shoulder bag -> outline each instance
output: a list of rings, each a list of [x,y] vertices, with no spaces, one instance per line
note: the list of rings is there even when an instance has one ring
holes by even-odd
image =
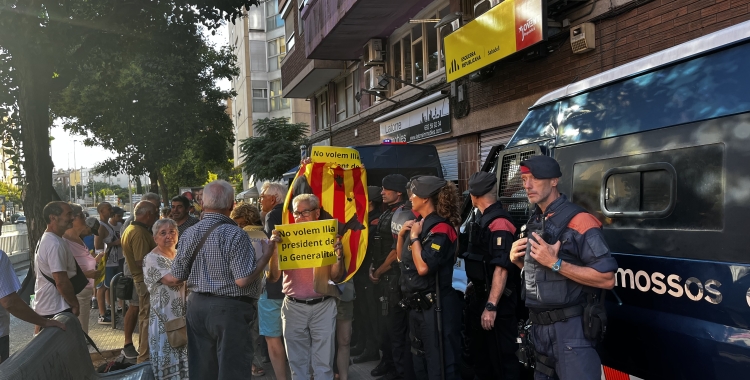
[[[181,316],[172,319],[164,323],[166,333],[169,344],[174,348],[178,348],[187,344],[187,337],[186,320],[185,316]],[[202,237],[200,241],[193,251],[187,266],[188,272],[188,277],[189,277],[196,255],[202,248],[208,237],[216,228],[220,226],[224,222],[219,222],[208,229]]]

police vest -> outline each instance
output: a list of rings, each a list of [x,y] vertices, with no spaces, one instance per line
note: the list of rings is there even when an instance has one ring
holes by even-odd
[[[410,293],[426,291],[434,291],[436,288],[436,273],[430,273],[424,276],[420,276],[413,261],[413,251],[409,250],[405,250],[402,255],[401,269],[402,275],[402,283],[404,291]],[[445,249],[451,254],[446,256],[440,264],[437,275],[439,275],[440,287],[443,291],[452,289],[452,279],[455,247],[456,241]],[[443,218],[436,214],[431,214],[424,222],[419,238],[422,245],[424,248],[432,235],[432,229],[440,223],[445,223],[451,228],[453,228],[450,224],[447,219]]]
[[[467,277],[476,285],[481,284],[486,285],[491,283],[494,267],[488,264],[492,258],[490,247],[492,243],[492,233],[489,229],[490,224],[495,220],[499,218],[505,219],[512,223],[513,222],[509,214],[503,209],[498,202],[495,205],[488,207],[478,220],[473,223],[469,236],[468,250],[460,256],[464,258]],[[512,243],[512,235],[509,231],[506,237],[508,246],[509,248]]]
[[[574,285],[573,281],[562,275],[538,263],[529,253],[529,247],[524,258],[524,287],[521,292],[527,307],[534,309],[555,309],[570,306],[579,303],[582,288]],[[534,214],[522,231],[531,239],[531,232],[537,232],[549,244],[553,244],[558,241],[572,219],[578,214],[586,211],[581,207],[566,201],[556,208],[550,216]],[[578,252],[570,252],[561,245],[558,257],[576,265],[582,265]]]
[[[374,240],[375,246],[373,259],[376,270],[385,261],[388,255],[392,251],[394,244],[394,238],[391,229],[391,221],[395,211],[403,204],[403,202],[399,202],[390,206],[380,216],[377,228],[377,232]]]

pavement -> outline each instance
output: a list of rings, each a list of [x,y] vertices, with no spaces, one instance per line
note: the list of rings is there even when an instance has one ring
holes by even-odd
[[[122,329],[122,317],[117,317],[118,324],[116,329],[113,329],[111,325],[99,325],[97,322],[98,314],[98,310],[91,310],[89,332],[89,336],[93,339],[100,351],[118,350],[121,349],[124,341],[124,333]],[[10,353],[12,354],[23,347],[33,338],[34,326],[11,316],[10,333]],[[379,363],[375,361],[371,362],[358,364],[351,364],[349,368],[349,379],[354,380],[368,380],[375,379],[368,373]],[[273,369],[270,362],[264,364],[265,375],[253,378],[259,380],[276,379],[273,373]],[[26,270],[16,271],[20,281],[22,282],[26,274]],[[98,356],[92,346],[88,348],[92,355],[92,359],[96,360]],[[138,342],[137,327],[133,337],[133,341]],[[287,377],[290,378],[288,373]]]

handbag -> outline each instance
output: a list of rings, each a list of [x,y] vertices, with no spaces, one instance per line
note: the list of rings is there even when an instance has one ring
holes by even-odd
[[[118,298],[127,300],[131,299],[133,293],[134,287],[134,282],[132,277],[122,275],[118,280],[115,286],[115,292]]]
[[[89,285],[89,279],[85,275],[80,267],[76,261],[76,274],[72,277],[69,278],[73,288],[75,294],[79,294],[85,287]],[[40,270],[41,275],[54,286],[56,287],[56,283],[54,279],[50,277],[45,274]]]
[[[164,325],[167,336],[168,341],[170,345],[174,348],[178,348],[183,346],[187,344],[186,318],[183,316],[168,320]]]

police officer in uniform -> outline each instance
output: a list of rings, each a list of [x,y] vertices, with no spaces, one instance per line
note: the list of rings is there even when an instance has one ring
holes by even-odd
[[[518,290],[520,286],[519,269],[510,261],[510,251],[516,230],[508,213],[497,200],[496,175],[485,172],[478,172],[471,176],[468,183],[472,204],[479,212],[471,229],[470,244],[467,252],[463,254],[467,276],[472,283],[474,291],[470,297],[468,309],[468,323],[470,338],[470,350],[477,379],[517,380],[520,375],[520,365],[515,355],[517,331],[516,311]]]
[[[372,376],[387,376],[387,378],[396,378],[403,375],[403,368],[404,352],[407,348],[402,337],[395,336],[395,326],[399,324],[398,315],[393,313],[401,298],[400,284],[400,273],[396,259],[395,240],[391,230],[391,223],[394,212],[404,204],[408,179],[404,176],[399,174],[391,174],[383,177],[381,194],[385,208],[379,219],[375,243],[377,247],[374,252],[373,263],[370,272],[370,279],[377,287],[380,298],[381,314],[385,323],[381,332],[381,350],[383,354],[383,358],[378,366],[370,372]]]
[[[373,250],[377,248],[373,240],[377,234],[377,227],[382,210],[382,199],[380,186],[368,186],[368,220],[369,224],[368,235],[368,248],[364,259],[359,270],[353,276],[356,298],[354,302],[354,333],[356,340],[356,346],[352,347],[351,354],[353,358],[361,355],[365,358],[375,360],[379,358],[377,342],[379,338],[375,333],[376,329],[373,329],[374,316],[380,313],[380,306],[374,291],[374,284],[369,280],[368,270],[372,262]]]
[[[535,209],[526,227],[527,237],[516,240],[511,249],[511,259],[524,272],[523,292],[531,323],[531,338],[535,359],[535,380],[599,380],[601,376],[601,361],[595,349],[596,342],[601,336],[601,331],[595,331],[586,326],[597,326],[597,322],[584,325],[584,318],[594,322],[596,315],[588,313],[591,305],[596,306],[603,298],[604,289],[613,289],[617,264],[604,240],[599,220],[578,206],[570,202],[557,189],[559,179],[562,175],[559,164],[552,158],[545,156],[533,156],[520,163],[521,177],[530,203],[536,204]]]
[[[420,216],[419,220],[404,222],[404,228],[409,230],[409,249],[401,257],[401,269],[407,293],[402,303],[410,308],[409,321],[415,374],[418,379],[459,379],[460,375],[458,366],[461,348],[460,336],[462,303],[457,292],[452,287],[452,277],[455,260],[457,239],[456,228],[460,222],[458,207],[458,194],[454,184],[433,176],[422,176],[410,181],[412,207]]]

